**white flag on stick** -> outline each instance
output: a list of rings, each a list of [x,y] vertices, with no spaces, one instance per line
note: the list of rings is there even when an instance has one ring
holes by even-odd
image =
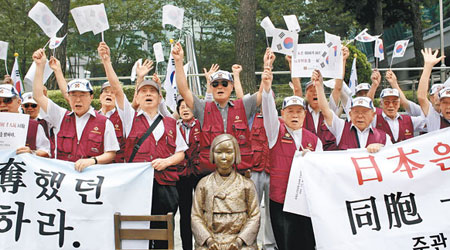
[[[268,16],[261,21],[260,25],[265,31],[266,37],[272,37],[276,29],[271,20]]]
[[[91,20],[93,25],[92,30],[94,34],[95,35],[99,33],[103,32],[109,29],[109,24],[107,16],[105,7],[103,3],[100,4],[91,6],[90,15]]]
[[[20,75],[18,63],[17,58],[16,56],[15,59],[11,74],[11,78],[13,82],[14,86],[21,96],[24,91],[24,90],[22,82]]]
[[[356,40],[360,42],[371,42],[375,41],[378,37],[377,36],[373,36],[367,33],[367,31],[368,29],[366,28],[355,37],[355,41]]]
[[[37,63],[33,62],[25,76],[24,80],[25,86],[26,84],[27,89],[32,89],[34,79],[36,70],[36,64]],[[49,62],[48,59],[45,65],[44,72],[43,83],[45,84],[53,72],[49,65]]]
[[[67,35],[67,34],[62,37],[53,37],[50,39],[49,46],[50,49],[55,49],[60,46],[64,39]]]
[[[63,24],[51,11],[46,5],[40,2],[37,2],[35,6],[29,11],[28,16],[40,26],[40,27],[49,38],[54,37],[58,31],[63,25]]]
[[[90,6],[81,6],[83,7],[78,7],[71,10],[70,11],[73,17],[78,30],[80,34],[80,35],[86,32],[92,31],[91,23],[89,18]]]
[[[374,54],[375,57],[379,58],[379,62],[380,61],[384,60],[384,51],[383,40],[379,38],[377,38],[375,43]]]
[[[392,57],[403,57],[406,51],[409,41],[410,40],[398,40],[400,41],[396,41],[394,48],[393,54]]]
[[[356,86],[358,82],[357,77],[356,59],[356,56],[353,60],[352,66],[351,73],[349,81],[349,84],[348,84],[352,94],[352,96],[354,96],[356,92]]]
[[[8,43],[9,42],[0,41],[0,59],[3,60],[7,60]]]
[[[283,16],[284,19],[286,24],[289,31],[293,32],[297,32],[297,33],[301,31],[301,29],[297,19],[296,15],[286,15],[288,16]]]
[[[292,32],[285,30],[280,29],[276,29],[273,37],[271,49],[275,52],[282,54],[288,55],[292,55],[295,47],[297,46],[298,36],[297,32]]]
[[[163,52],[162,43],[160,42],[153,44],[153,48],[156,60],[157,63],[165,61],[164,60],[164,56]]]
[[[166,105],[173,111],[177,110],[176,109],[177,86],[176,82],[175,73],[175,65],[172,53],[170,53],[170,55],[169,59],[167,63],[167,68],[166,75],[164,83],[164,88],[166,92]]]
[[[171,5],[167,5],[163,6],[163,18],[162,22],[164,29],[166,24],[169,24],[175,26],[176,28],[181,30],[183,26],[184,10],[184,9]]]

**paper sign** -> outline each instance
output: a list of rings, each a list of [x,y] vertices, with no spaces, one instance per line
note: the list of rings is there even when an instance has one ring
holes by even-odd
[[[325,68],[325,64],[324,59],[327,55],[328,48],[325,44],[319,43],[314,44],[298,44],[292,58],[292,77],[310,77],[315,69],[321,70]]]
[[[156,60],[157,63],[165,61],[164,60],[164,56],[163,52],[162,43],[160,42],[153,44],[153,48]]]
[[[29,119],[29,115],[22,114],[16,113],[0,112],[0,150],[7,149],[16,149],[25,146],[27,136]]]
[[[8,43],[9,42],[0,41],[0,59],[3,60],[7,60]]]

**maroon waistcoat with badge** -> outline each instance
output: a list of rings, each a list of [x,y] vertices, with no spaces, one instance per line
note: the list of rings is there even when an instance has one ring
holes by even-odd
[[[201,129],[199,121],[193,118],[194,125],[190,128],[189,133],[189,141],[186,142],[188,146],[189,148],[185,152],[185,157],[183,161],[178,165],[178,172],[179,176],[188,176],[192,174],[196,175],[201,174],[199,163],[200,163],[199,159],[200,145],[200,137]],[[186,136],[185,131],[183,127],[185,125],[180,124],[179,128],[182,135],[185,141],[186,141]]]
[[[269,196],[271,200],[283,204],[284,202],[290,171],[293,159],[296,149],[295,141],[285,127],[284,122],[280,122],[280,127],[276,144],[270,150],[271,167],[270,172],[270,185]],[[312,151],[316,149],[318,138],[315,134],[305,129],[302,129],[302,139],[301,144],[304,149],[308,149]]]
[[[161,157],[163,159],[172,156],[176,150],[176,120],[169,117],[164,117],[162,121],[164,125],[164,133],[158,141],[156,141],[152,132],[141,145],[132,162],[150,162]],[[132,128],[126,139],[125,152],[125,160],[128,162],[131,156],[134,147],[142,136],[143,136],[150,127],[146,118],[143,114],[138,116],[136,111]],[[176,165],[172,165],[161,171],[154,171],[154,179],[161,185],[175,185],[179,178]]]
[[[450,127],[450,122],[446,120],[446,119],[441,116],[441,117],[440,129],[447,128],[445,127]]]
[[[46,120],[42,119],[37,119],[38,123],[43,127],[45,134],[47,138],[50,142],[50,158],[54,158],[55,156],[55,146],[56,148],[55,141],[55,135],[52,127],[49,130],[49,126]]]
[[[120,148],[120,150],[116,152],[116,156],[114,162],[118,163],[122,163],[125,162],[124,152],[125,150],[125,139],[123,135],[123,125],[117,110],[109,117],[109,119],[112,123],[114,127],[115,132]]]
[[[37,131],[39,123],[36,121],[32,119],[29,119],[28,129],[27,134],[26,142],[25,146],[29,147],[32,150],[36,150],[36,143]]]
[[[382,109],[381,112],[377,110],[377,113],[376,128],[381,130],[388,134],[391,138],[392,143],[395,143],[403,141],[411,138],[414,137],[414,133],[413,135],[414,130],[412,122],[411,117],[407,115],[399,115],[402,117],[398,119],[399,127],[399,132],[397,140],[395,140],[393,134],[389,125],[382,115]]]
[[[252,151],[250,139],[250,134],[246,114],[242,100],[234,100],[232,105],[228,105],[227,124],[227,129],[226,133],[233,135],[236,139],[239,145],[241,154],[241,162],[237,167],[238,172],[242,173],[251,168],[252,166]],[[201,135],[200,146],[200,165],[202,173],[209,173],[215,170],[215,165],[209,163],[209,153],[211,144],[214,138],[219,135],[224,133],[224,123],[220,112],[214,102],[208,102],[205,104],[204,119]]]
[[[325,123],[324,118],[322,112],[320,112],[318,121],[319,125],[316,134],[316,130],[313,117],[308,108],[305,109],[306,115],[304,121],[303,128],[305,128],[311,132],[317,135],[322,142],[323,146],[323,150],[328,151],[337,150],[338,148],[336,144],[336,139],[334,135],[329,131]]]
[[[265,171],[266,173],[270,173],[270,156],[267,137],[266,132],[264,126],[264,122],[262,114],[257,113],[254,118],[252,126],[251,135],[251,143],[253,155],[253,164],[252,171],[260,172]]]
[[[104,153],[104,137],[107,118],[100,114],[96,114],[96,116],[90,115],[89,119],[84,128],[80,139],[77,138],[75,113],[67,111],[61,122],[60,129],[57,135],[57,159],[75,162],[80,159],[98,156]]]
[[[341,140],[339,143],[338,148],[341,150],[345,150],[355,148],[366,148],[368,144],[369,145],[375,143],[380,143],[384,145],[386,144],[386,134],[385,132],[381,130],[376,128],[372,128],[372,130],[370,130],[366,145],[359,147],[359,140],[358,142],[356,127],[351,127],[352,122],[346,122],[344,127],[342,137],[341,135]]]

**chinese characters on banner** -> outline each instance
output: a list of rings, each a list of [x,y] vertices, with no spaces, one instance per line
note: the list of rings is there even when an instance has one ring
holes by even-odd
[[[80,174],[74,170],[73,163],[37,157],[29,154],[15,155],[15,151],[0,150],[0,249],[5,250],[25,249],[29,250],[40,249],[114,249],[114,229],[113,216],[116,211],[124,214],[147,215],[151,213],[151,194],[153,183],[153,168],[147,163],[97,165],[89,167]],[[128,246],[143,248],[148,247],[148,242],[127,242]],[[148,223],[137,225],[129,225],[133,227],[149,227]]]
[[[29,119],[29,115],[2,112],[0,115],[0,150],[5,149],[16,149],[25,146],[26,139],[28,128]]]
[[[449,248],[450,226],[450,128],[437,131],[384,148],[378,153],[370,154],[364,149],[345,151],[307,153],[303,158],[300,154],[295,157],[292,165],[284,209],[289,212],[310,216],[312,220],[316,239],[317,249],[331,250],[344,249],[350,250],[357,249],[373,250],[377,249],[435,249],[440,250]]]

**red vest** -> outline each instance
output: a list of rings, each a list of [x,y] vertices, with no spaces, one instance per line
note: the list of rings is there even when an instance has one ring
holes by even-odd
[[[37,131],[39,123],[36,121],[30,118],[29,120],[28,129],[27,135],[26,142],[25,146],[29,147],[32,150],[36,150],[36,143]]]
[[[296,148],[294,140],[285,127],[284,122],[280,121],[280,127],[276,144],[270,150],[271,167],[270,172],[270,187],[269,196],[271,200],[282,204],[284,203],[287,186],[291,167]],[[306,129],[302,129],[302,147],[305,149],[315,150],[318,140],[317,136]]]
[[[443,129],[443,128],[450,127],[450,122],[446,120],[446,119],[441,116],[441,121],[440,125],[441,124],[440,128]]]
[[[68,110],[61,123],[59,131],[57,135],[57,159],[75,162],[79,159],[98,156],[104,153],[104,136],[107,118],[99,113],[94,118],[91,114],[82,133],[81,140],[77,138],[75,113],[70,114]]]
[[[381,130],[388,134],[391,138],[392,143],[395,143],[403,141],[411,138],[414,137],[414,128],[412,122],[411,117],[407,115],[400,115],[401,117],[402,118],[398,119],[399,125],[399,132],[397,140],[397,142],[394,138],[393,134],[389,125],[382,115],[382,110],[378,111],[377,109],[377,115],[376,128]]]
[[[123,125],[117,110],[109,117],[109,119],[113,125],[120,148],[120,150],[116,152],[116,156],[114,162],[118,163],[122,163],[125,162],[124,154],[125,148],[125,139],[123,135]]]
[[[150,162],[156,159],[169,157],[175,153],[176,149],[176,120],[169,117],[164,117],[162,121],[164,125],[164,133],[158,141],[155,140],[153,133],[148,136],[146,140],[142,143],[133,160],[133,162]],[[134,146],[150,127],[146,118],[143,114],[138,116],[136,111],[133,124],[130,134],[126,137],[125,154],[125,158],[128,163],[133,151]],[[167,167],[165,170],[154,172],[154,179],[161,185],[175,185],[178,180],[177,165]]]
[[[50,142],[50,158],[54,158],[55,156],[55,146],[56,148],[55,141],[55,136],[53,128],[51,128],[49,129],[48,123],[43,119],[37,119],[38,123],[43,127],[45,134],[47,138]]]
[[[260,172],[265,171],[266,173],[270,173],[270,156],[267,137],[266,132],[264,127],[263,116],[259,113],[255,115],[252,126],[251,135],[251,143],[253,155],[253,164],[252,171]]]
[[[320,112],[318,123],[319,123],[318,129],[316,134],[316,129],[314,124],[314,120],[312,115],[307,107],[305,110],[306,111],[306,115],[304,121],[303,128],[305,128],[311,132],[317,135],[322,142],[323,146],[323,150],[328,151],[337,150],[338,148],[336,144],[336,139],[334,135],[329,131],[325,123],[324,118],[322,113]]]
[[[227,124],[227,129],[226,133],[233,135],[239,144],[241,155],[241,163],[237,166],[237,170],[241,173],[248,169],[251,169],[252,165],[252,150],[250,140],[250,133],[242,99],[233,101],[234,106],[228,105]],[[200,165],[202,173],[209,173],[215,170],[215,165],[209,163],[209,156],[211,143],[216,136],[224,133],[224,125],[222,117],[219,110],[214,102],[205,102],[204,121],[202,127],[200,146]]]
[[[338,146],[339,149],[344,150],[355,148],[360,148],[358,144],[357,134],[356,127],[351,127],[352,123],[347,121],[344,127],[342,136]],[[374,128],[370,130],[367,142],[365,146],[361,145],[361,148],[364,148],[373,143],[380,143],[385,145],[386,143],[386,133],[380,129]]]
[[[185,152],[185,158],[178,166],[178,172],[179,176],[188,176],[192,174],[196,174],[196,175],[201,173],[199,165],[200,140],[201,129],[200,124],[198,120],[194,119],[194,125],[190,128],[189,133],[189,141],[185,142],[187,143],[189,148]],[[185,131],[183,127],[184,125],[180,124],[179,128],[184,139],[186,141],[186,136]]]

